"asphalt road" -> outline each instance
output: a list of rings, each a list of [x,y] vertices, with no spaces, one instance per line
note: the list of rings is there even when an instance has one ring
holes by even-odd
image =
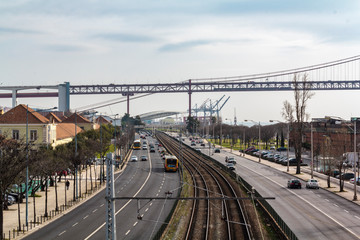
[[[132,154],[138,156],[139,162],[128,162],[124,171],[115,175],[115,196],[120,197],[164,197],[166,191],[173,191],[173,196],[176,196],[179,186],[179,177],[177,173],[165,173],[163,169],[163,161],[157,152],[151,153],[147,150],[135,150]],[[25,238],[26,239],[62,239],[66,240],[75,239],[105,239],[106,206],[105,197],[105,189],[85,202],[62,217],[52,222]],[[139,202],[133,199],[131,200],[116,200],[115,206],[117,239],[152,239],[165,220],[175,202],[172,200],[152,200],[154,201],[143,200]],[[148,155],[149,161],[140,161],[140,155]],[[147,139],[148,143],[155,140]],[[142,220],[137,218],[140,213]]]
[[[286,223],[299,239],[360,239],[360,209],[358,205],[339,196],[323,189],[305,189],[306,183],[302,181],[303,189],[287,189],[287,181],[293,177],[288,174],[278,170],[251,160],[220,151],[222,153],[214,153],[212,157],[225,165],[225,156],[234,156],[237,162],[235,171],[257,190],[263,197],[275,197],[275,200],[267,200],[274,209]],[[208,145],[206,148],[200,147],[201,151],[205,154],[209,153]],[[191,145],[187,138],[184,143]],[[200,148],[198,144],[193,148]]]

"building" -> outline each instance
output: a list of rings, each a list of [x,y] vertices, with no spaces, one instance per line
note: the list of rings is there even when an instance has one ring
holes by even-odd
[[[6,137],[26,142],[26,137],[29,142],[36,144],[48,144],[54,146],[72,141],[75,134],[81,132],[82,130],[81,126],[77,126],[73,123],[60,122],[60,119],[54,114],[50,112],[45,117],[36,110],[27,107],[26,105],[21,104],[0,115],[0,133]]]

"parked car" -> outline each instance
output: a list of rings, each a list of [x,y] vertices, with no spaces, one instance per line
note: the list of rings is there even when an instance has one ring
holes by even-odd
[[[141,161],[147,161],[148,159],[146,155],[143,155],[140,157]]]
[[[270,149],[271,150],[275,150],[275,146],[271,146]]]
[[[191,146],[196,146],[196,143],[195,142],[191,142]]]
[[[7,200],[7,205],[9,206],[15,203],[16,203],[16,199],[12,196],[7,194],[5,196],[5,200]]]
[[[251,151],[252,150],[256,149],[255,148],[254,146],[251,146],[245,150],[246,153]]]
[[[355,178],[352,178],[348,181],[353,184],[354,184],[355,180]],[[360,177],[357,177],[357,182],[356,180],[358,186],[359,184],[360,186]]]
[[[309,179],[306,184],[306,188],[312,188],[319,189],[319,184],[317,180],[315,179]]]
[[[133,155],[131,158],[131,162],[137,162],[138,160],[137,156]]]
[[[342,175],[341,173],[342,179],[347,180],[351,180],[349,179],[354,178],[354,173],[343,173]],[[337,175],[336,178],[340,178],[340,175]]]
[[[215,148],[214,152],[216,153],[220,153],[220,149],[219,148]]]
[[[281,147],[277,148],[277,151],[281,152],[282,151],[287,151],[287,148],[285,147]]]
[[[201,146],[205,146],[205,143],[203,142],[199,145]]]
[[[226,167],[231,170],[235,170],[235,167],[233,163],[228,163],[227,162]]]
[[[290,188],[297,188],[301,189],[301,184],[300,180],[296,179],[290,179],[292,180],[288,180],[287,187]]]

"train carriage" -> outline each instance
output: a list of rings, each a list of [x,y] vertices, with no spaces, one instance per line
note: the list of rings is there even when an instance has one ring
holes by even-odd
[[[171,155],[165,155],[164,168],[165,171],[168,172],[170,171],[175,172],[178,170],[179,161],[178,160],[175,156]]]

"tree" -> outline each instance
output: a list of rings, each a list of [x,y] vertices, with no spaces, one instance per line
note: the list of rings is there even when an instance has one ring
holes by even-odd
[[[197,119],[191,116],[189,116],[187,120],[187,124],[186,128],[190,134],[193,134],[194,133],[196,128],[198,128],[200,123],[199,122]]]
[[[286,121],[290,123],[292,131],[292,137],[294,144],[295,155],[297,162],[296,174],[300,174],[300,169],[302,149],[302,139],[305,129],[305,124],[309,116],[306,111],[307,103],[311,98],[314,94],[310,90],[310,84],[308,83],[308,79],[306,74],[303,75],[301,79],[296,73],[293,78],[294,96],[294,106],[287,101],[284,102],[282,114]]]
[[[7,207],[7,203],[5,200],[5,195],[6,191],[10,186],[13,182],[16,177],[24,170],[29,162],[26,159],[26,146],[23,142],[12,139],[7,139],[2,135],[0,135],[0,206],[0,239],[3,239],[3,209]]]

